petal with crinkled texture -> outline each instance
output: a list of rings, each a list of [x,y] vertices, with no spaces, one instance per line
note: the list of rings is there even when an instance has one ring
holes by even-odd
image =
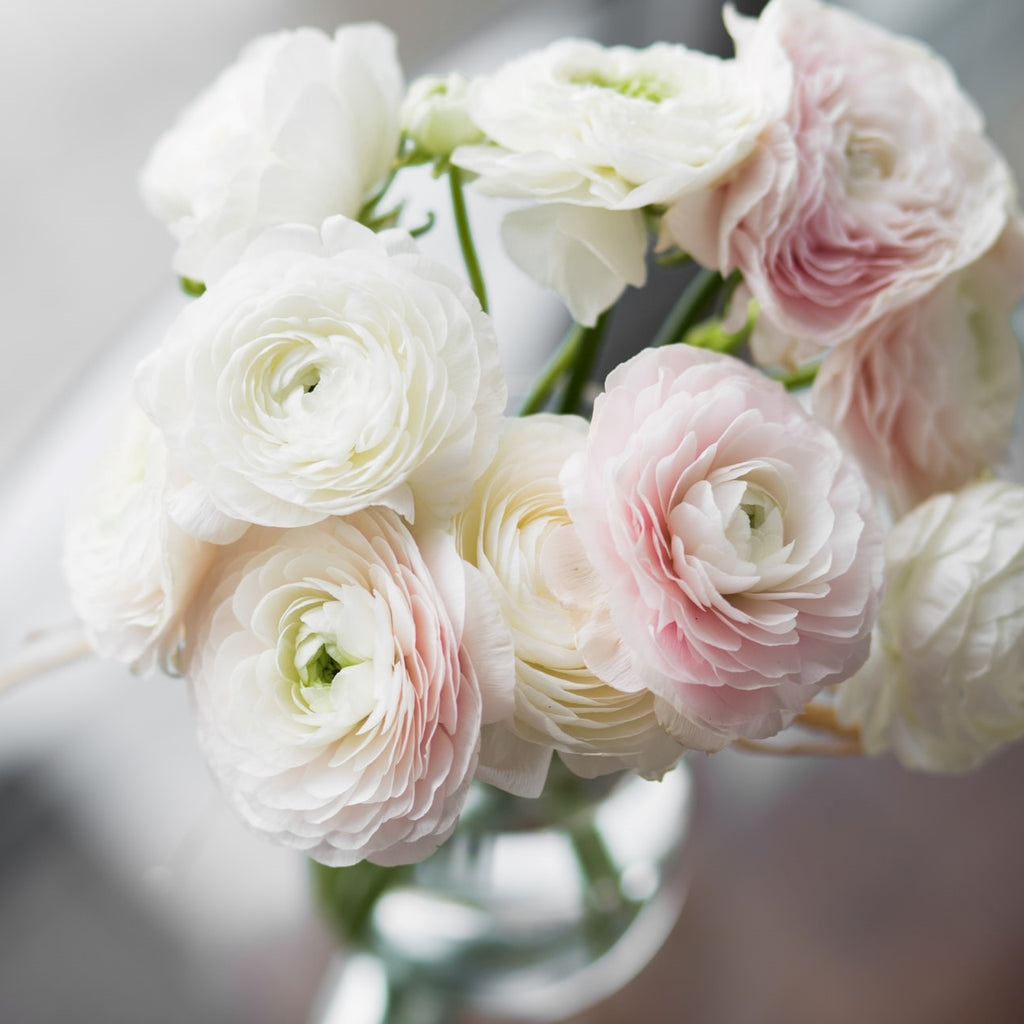
[[[484,710],[480,678],[508,669],[511,647],[469,623],[482,596],[470,599],[451,537],[432,531],[419,543],[393,511],[374,509],[294,530],[251,529],[235,546],[223,550],[202,598],[191,610],[186,671],[194,695],[202,746],[225,793],[244,819],[257,830],[326,864],[342,866],[366,859],[385,865],[417,861],[431,853],[454,829],[476,768]],[[486,687],[494,696],[502,681],[488,678]]]
[[[615,689],[654,694],[662,723],[683,745],[714,750],[739,736],[762,737],[779,731],[818,690],[851,674],[865,660],[879,595],[881,568],[880,534],[866,483],[830,433],[812,419],[784,389],[737,359],[683,346],[644,351],[612,372],[596,404],[586,449],[569,457],[561,475],[566,504],[580,543],[576,560],[564,547],[549,569],[553,593],[577,610],[577,641],[588,668]],[[594,571],[578,564],[585,556]]]

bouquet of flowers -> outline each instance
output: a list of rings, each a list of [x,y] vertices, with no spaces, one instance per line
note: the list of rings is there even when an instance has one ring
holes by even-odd
[[[182,674],[193,695],[202,747],[227,798],[251,827],[330,866],[407,864],[427,857],[454,832],[474,778],[524,798],[541,793],[553,755],[587,779],[624,769],[657,779],[691,749],[892,753],[912,769],[964,772],[1024,734],[1024,488],[993,474],[1011,435],[1021,384],[1021,354],[1009,318],[1024,289],[1024,240],[1011,173],[947,65],[924,47],[815,0],[772,0],[757,20],[724,11],[737,54],[726,60],[663,42],[641,50],[565,39],[480,77],[432,76],[405,85],[391,32],[376,24],[283,32],[255,40],[158,143],[141,177],[144,197],[178,242],[173,268],[194,298],[138,369],[133,403],[67,524],[66,574],[91,647],[140,671]],[[575,321],[517,410],[511,410],[462,189],[503,201],[502,245],[521,270],[561,298]],[[609,320],[626,288],[643,288],[650,259],[678,265],[680,299],[660,330],[610,373],[595,399],[591,378]],[[407,169],[428,165],[448,182],[465,268],[425,255],[417,240],[432,224],[411,219],[398,197]],[[771,740],[795,728],[806,743]]]

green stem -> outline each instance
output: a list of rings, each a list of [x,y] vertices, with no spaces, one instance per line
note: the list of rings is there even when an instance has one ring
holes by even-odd
[[[455,223],[464,262],[471,286],[479,301],[484,312],[488,312],[488,303],[486,290],[479,262],[472,238],[463,190],[463,181],[461,168],[449,164],[448,171],[449,186]]]
[[[610,319],[611,308],[601,314],[593,327],[585,328],[579,341],[569,380],[565,389],[559,411],[564,414],[576,413],[585,387],[590,378]]]
[[[696,324],[712,304],[724,282],[720,273],[703,268],[693,279],[677,301],[652,342],[650,347],[658,347],[676,342],[683,338],[687,331]]]
[[[734,269],[730,274],[728,278],[725,279],[720,308],[720,315],[724,318],[727,316],[731,308],[732,301],[739,286],[743,281],[742,273],[738,269]]]
[[[579,820],[570,824],[569,835],[577,863],[583,879],[586,910],[585,931],[592,953],[598,957],[609,949],[621,931],[621,913],[635,915],[637,908],[628,904],[624,906],[620,886],[619,873],[605,844],[592,819],[591,812],[582,813]],[[616,914],[609,913],[610,907],[620,907]]]
[[[526,416],[540,411],[551,393],[572,365],[582,340],[588,329],[577,323],[573,323],[534,382],[519,411],[519,416]]]
[[[377,191],[362,205],[356,218],[361,223],[367,224],[374,219],[374,211],[381,202],[393,183],[398,173],[405,165],[402,155],[403,141],[399,147],[399,152],[392,164],[387,176]]]
[[[310,860],[315,892],[321,907],[344,940],[358,946],[366,946],[372,913],[380,897],[389,889],[407,879],[410,871],[405,867],[383,867],[364,861],[350,867],[333,868]]]

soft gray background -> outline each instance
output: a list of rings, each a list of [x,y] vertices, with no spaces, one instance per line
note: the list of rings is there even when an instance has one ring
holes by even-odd
[[[56,557],[66,484],[88,457],[91,434],[126,384],[136,345],[153,343],[174,302],[168,271],[171,244],[136,199],[135,176],[151,144],[175,114],[255,33],[278,27],[378,18],[397,29],[408,74],[459,64],[470,71],[570,31],[641,45],[665,37],[708,48],[722,39],[716,4],[689,2],[579,2],[248,0],[182,0],[129,4],[113,0],[4,0],[0,37],[0,122],[4,146],[0,169],[0,293],[4,297],[0,359],[0,664],[30,630],[61,625],[68,615]],[[330,949],[309,911],[301,860],[249,836],[225,811],[197,754],[182,688],[164,679],[140,683],[119,670],[95,664],[64,670],[0,699],[0,1021],[13,1023],[190,1021],[301,1022]],[[884,24],[927,38],[955,64],[1019,174],[1024,166],[1024,78],[1019,71],[1024,9],[1019,0],[861,0],[859,6]],[[719,798],[744,811],[759,807],[804,768],[775,764],[752,769],[721,757],[715,761]],[[524,301],[525,314],[550,327],[551,305],[536,297]]]

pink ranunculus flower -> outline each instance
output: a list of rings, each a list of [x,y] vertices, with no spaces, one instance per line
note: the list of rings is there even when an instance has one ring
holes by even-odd
[[[550,567],[552,589],[577,607],[579,646],[589,667],[602,679],[625,691],[647,688],[658,697],[664,725],[682,744],[714,750],[736,738],[774,735],[822,687],[848,677],[867,656],[882,574],[881,542],[867,485],[831,433],[814,421],[784,389],[736,359],[684,346],[646,350],[614,370],[595,406],[587,449],[569,459],[561,476],[567,505],[580,541],[576,559],[565,551]]]
[[[772,0],[757,21],[725,12],[740,57],[752,50],[777,54],[793,66],[793,98],[786,116],[766,131],[752,157],[714,193],[684,197],[665,217],[664,234],[704,263],[726,272],[738,267],[763,310],[783,331],[827,345],[930,291],[945,276],[975,261],[1000,235],[1012,205],[1013,185],[1008,166],[984,134],[981,115],[962,91],[948,66],[923,45],[890,33],[853,15],[813,0]]]
[[[999,459],[1010,439],[1021,390],[1021,351],[1009,318],[1024,289],[1024,238],[1015,221],[997,245],[978,262],[947,279],[926,297],[878,320],[831,351],[823,363],[812,392],[814,413],[831,427],[857,457],[869,478],[887,494],[891,506],[899,515],[935,493],[958,490]]]
[[[254,528],[223,554],[190,618],[187,674],[194,693],[201,742],[218,781],[241,816],[257,830],[324,863],[340,867],[365,859],[385,865],[413,862],[430,854],[455,828],[477,765],[481,724],[510,713],[511,649],[493,640],[487,627],[488,593],[474,585],[447,534],[431,530],[416,539],[392,510],[374,509],[303,528],[281,531]],[[499,681],[493,692],[483,684]]]

